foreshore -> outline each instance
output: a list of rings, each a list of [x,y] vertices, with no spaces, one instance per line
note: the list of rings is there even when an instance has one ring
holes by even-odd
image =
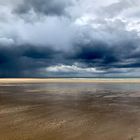
[[[1,78],[0,80],[0,84],[17,83],[140,83],[140,78]]]
[[[94,140],[140,140],[140,88],[139,84],[135,84],[134,80],[108,79],[0,79],[0,140]],[[98,84],[93,82],[101,82]],[[88,82],[86,83],[79,83],[81,82]],[[128,84],[130,83],[134,83],[134,84]],[[128,81],[129,83],[125,84]],[[136,81],[135,82],[140,83]]]

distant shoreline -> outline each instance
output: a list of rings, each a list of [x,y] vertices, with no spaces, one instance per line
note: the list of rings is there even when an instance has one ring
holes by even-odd
[[[140,83],[140,78],[0,78],[0,84],[17,83],[26,83],[24,84],[29,83]]]

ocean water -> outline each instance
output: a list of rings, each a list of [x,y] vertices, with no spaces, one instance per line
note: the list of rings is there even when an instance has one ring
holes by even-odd
[[[140,84],[136,84],[110,83],[105,84],[101,83],[97,84],[93,83],[54,83],[30,84],[0,84],[0,140],[140,140]]]

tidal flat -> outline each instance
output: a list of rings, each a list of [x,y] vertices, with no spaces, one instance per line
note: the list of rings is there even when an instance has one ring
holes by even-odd
[[[20,80],[11,79],[9,80],[0,80],[0,140],[140,140],[140,83],[138,79],[134,80],[130,79],[115,82],[111,81],[107,82],[103,80],[99,82],[91,81],[90,78],[88,82],[82,78],[83,81],[78,80],[74,82],[74,79],[68,82],[57,79],[52,82],[48,82],[48,80],[41,82],[41,80],[26,80],[24,79]]]

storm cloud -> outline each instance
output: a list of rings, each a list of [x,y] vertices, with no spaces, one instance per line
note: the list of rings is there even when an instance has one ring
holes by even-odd
[[[103,0],[49,0],[14,0],[12,3],[10,0],[2,1],[0,0],[0,8],[1,6],[0,15],[0,77],[55,77],[59,76],[70,77],[108,77],[124,76],[131,77],[140,76],[139,70],[140,68],[140,19],[139,12],[140,0],[108,0],[104,3]]]
[[[51,16],[55,15],[59,16],[67,14],[66,13],[66,8],[71,5],[72,5],[73,1],[72,3],[72,0],[66,0],[68,1],[64,0],[23,0],[23,2],[18,5],[15,9],[15,12],[19,14],[30,14],[28,13],[32,10],[36,13],[48,15],[53,15]]]

